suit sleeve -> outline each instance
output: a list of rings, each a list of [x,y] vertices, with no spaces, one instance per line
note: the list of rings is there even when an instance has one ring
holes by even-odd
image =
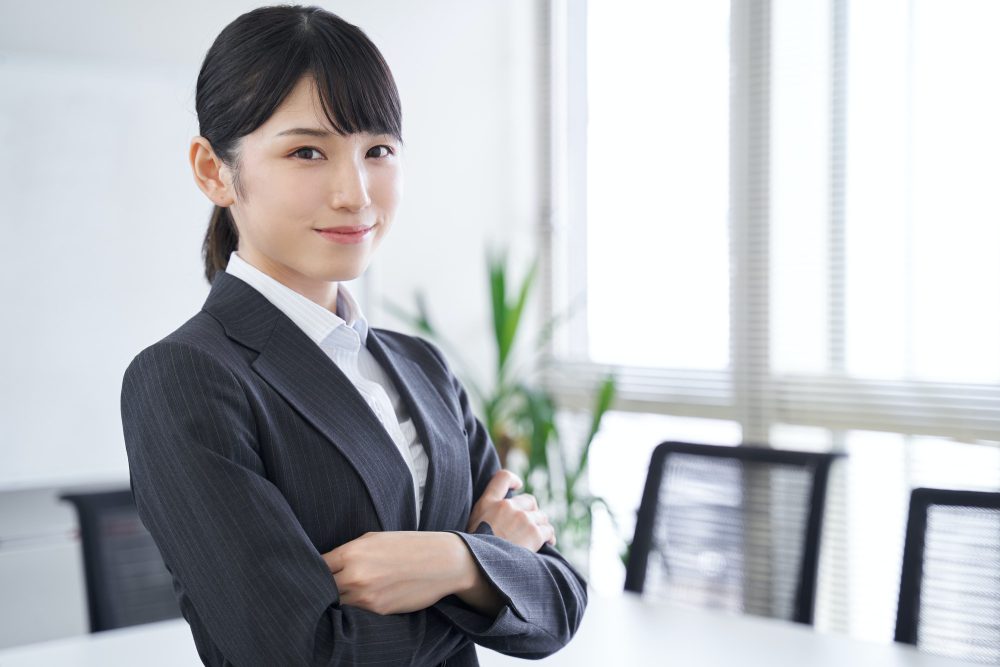
[[[184,343],[160,342],[137,355],[124,374],[121,401],[122,419],[133,492],[139,515],[154,539],[169,569],[182,585],[212,640],[230,663],[242,666],[259,665],[438,664],[469,643],[469,639],[433,610],[402,614],[382,615],[340,603],[335,581],[280,490],[268,480],[258,451],[254,416],[245,390],[235,375],[208,353]]]
[[[507,603],[495,618],[490,618],[474,610],[455,595],[447,596],[433,606],[477,643],[507,655],[535,659],[550,655],[568,643],[575,633],[582,619],[588,599],[586,581],[553,546],[546,544],[536,553],[493,534],[489,524],[483,522],[474,533],[454,531],[468,546],[479,568]],[[480,498],[491,478],[500,468],[498,456],[486,428],[473,413],[466,390],[449,369],[442,354],[432,343],[420,338],[436,357],[446,373],[460,405],[463,423],[469,442],[474,501]]]

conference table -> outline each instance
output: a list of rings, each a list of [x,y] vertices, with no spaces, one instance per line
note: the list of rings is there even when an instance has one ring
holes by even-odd
[[[807,626],[777,620],[682,607],[650,601],[630,593],[603,597],[592,593],[584,619],[574,639],[556,654],[535,662],[553,666],[686,665],[740,667],[950,667],[969,666],[967,662],[924,654],[909,646],[863,642],[836,635],[818,633]],[[185,620],[176,619],[83,636],[0,650],[0,667],[121,667],[139,665],[146,667],[173,667],[201,664]],[[482,667],[499,667],[530,664],[523,660],[478,647]]]

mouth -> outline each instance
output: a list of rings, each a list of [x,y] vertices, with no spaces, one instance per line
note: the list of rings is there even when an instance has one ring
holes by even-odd
[[[359,243],[369,236],[375,225],[368,226],[343,226],[318,229],[314,229],[319,235],[328,240],[338,243]]]

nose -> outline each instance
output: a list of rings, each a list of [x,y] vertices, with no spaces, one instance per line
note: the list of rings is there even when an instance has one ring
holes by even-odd
[[[334,175],[334,182],[332,198],[332,207],[340,209],[346,209],[350,211],[359,211],[367,207],[371,202],[368,192],[367,174],[363,165],[349,159],[343,161]]]

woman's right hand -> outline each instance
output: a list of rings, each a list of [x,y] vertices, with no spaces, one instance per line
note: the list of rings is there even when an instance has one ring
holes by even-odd
[[[538,507],[535,497],[530,494],[521,494],[506,498],[508,490],[521,488],[523,484],[521,479],[509,470],[501,469],[492,478],[481,496],[472,509],[467,531],[473,533],[482,521],[488,523],[494,534],[534,552],[539,550],[543,544],[548,543],[554,545],[556,541],[554,530],[545,514]]]

